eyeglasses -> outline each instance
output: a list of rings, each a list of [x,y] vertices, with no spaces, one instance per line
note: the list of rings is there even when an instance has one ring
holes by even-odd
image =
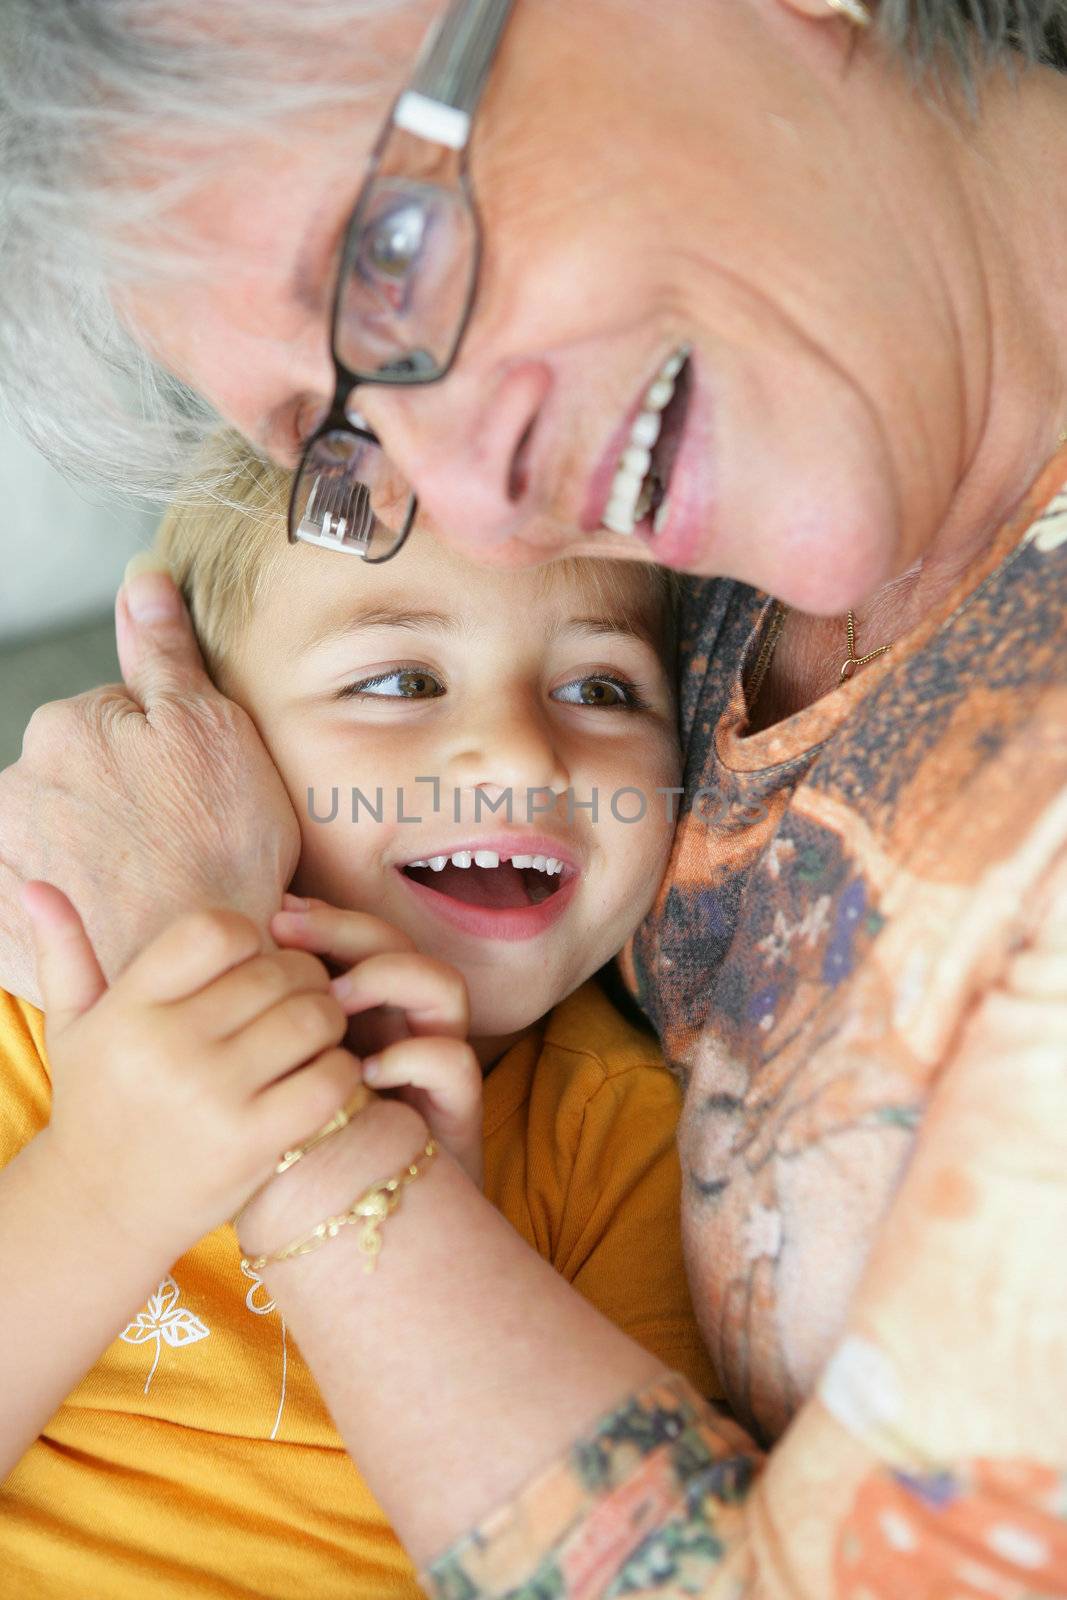
[[[475,294],[481,245],[480,228],[467,171],[467,155],[473,119],[514,0],[455,0],[425,44],[410,85],[397,100],[376,145],[345,236],[332,312],[331,350],[335,368],[335,392],[327,418],[307,444],[294,483],[289,512],[289,538],[354,553],[374,564],[397,555],[413,524],[418,505],[412,488],[351,401],[357,384],[419,385],[440,381],[452,367],[467,326]]]

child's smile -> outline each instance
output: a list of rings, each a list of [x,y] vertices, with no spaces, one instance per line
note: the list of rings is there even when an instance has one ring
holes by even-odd
[[[541,835],[495,835],[442,844],[440,851],[398,866],[400,876],[414,890],[429,915],[442,917],[458,929],[476,937],[509,940],[531,940],[547,930],[566,909],[578,887],[582,870],[572,846],[563,840]]]

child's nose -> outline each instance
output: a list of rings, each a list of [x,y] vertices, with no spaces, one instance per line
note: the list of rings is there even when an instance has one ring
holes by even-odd
[[[476,731],[471,729],[454,751],[450,763],[449,779],[454,789],[481,790],[489,801],[499,800],[505,791],[512,790],[517,808],[529,789],[561,794],[569,787],[571,777],[547,725],[534,718],[513,718],[489,721]]]

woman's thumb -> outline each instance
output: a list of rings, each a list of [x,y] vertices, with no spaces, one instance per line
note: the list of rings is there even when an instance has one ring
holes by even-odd
[[[50,1030],[62,1031],[100,998],[108,986],[78,912],[63,892],[47,882],[33,879],[20,888],[20,898],[31,922],[42,1005]]]
[[[116,598],[116,642],[122,676],[133,698],[147,711],[156,699],[168,697],[179,700],[190,695],[216,692],[205,668],[184,601],[165,560],[152,550],[136,554],[127,565],[125,580]]]

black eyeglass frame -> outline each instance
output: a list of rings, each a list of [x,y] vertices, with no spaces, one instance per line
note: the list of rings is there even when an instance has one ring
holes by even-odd
[[[468,171],[473,119],[514,0],[453,0],[453,5],[429,35],[409,87],[396,98],[369,158],[367,168],[345,231],[331,307],[330,350],[335,372],[334,394],[328,414],[304,446],[294,478],[288,513],[288,542],[302,542],[294,529],[294,512],[303,475],[316,444],[328,434],[346,433],[382,449],[381,441],[363,419],[355,422],[347,409],[352,393],[359,386],[421,387],[442,381],[451,371],[462,344],[477,295],[482,253],[482,226]],[[451,350],[434,373],[356,373],[337,356],[338,329],[349,264],[379,177],[381,161],[391,139],[398,131],[424,138],[399,112],[411,97],[446,116],[466,117],[468,125],[461,143],[427,138],[426,142],[454,152],[458,161],[454,185],[462,195],[472,223],[472,256],[469,287]],[[394,545],[382,556],[359,555],[368,564],[381,564],[394,558],[407,540],[418,509],[418,499],[413,493]]]

